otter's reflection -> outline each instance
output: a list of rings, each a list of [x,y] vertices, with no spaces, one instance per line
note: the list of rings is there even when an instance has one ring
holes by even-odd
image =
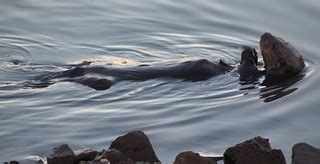
[[[296,76],[285,78],[275,78],[266,76],[262,77],[249,77],[251,78],[245,77],[240,77],[240,82],[238,83],[242,85],[241,86],[240,90],[248,90],[260,88],[260,99],[262,99],[265,103],[271,102],[286,96],[294,92],[299,89],[296,87],[291,87],[299,81],[303,79],[306,76],[303,74],[301,74]]]
[[[266,77],[265,79],[260,85],[265,87],[260,89],[260,98],[265,100],[263,101],[265,102],[271,102],[278,99],[288,95],[299,89],[296,87],[291,87],[299,81],[303,79],[305,75],[301,74],[302,75],[294,76],[289,78],[277,79],[270,77]]]

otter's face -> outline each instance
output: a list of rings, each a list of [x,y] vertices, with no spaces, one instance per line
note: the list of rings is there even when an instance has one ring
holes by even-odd
[[[241,55],[241,63],[239,64],[250,64],[256,66],[258,63],[258,58],[257,53],[255,49],[250,47],[244,47],[242,52]]]
[[[274,36],[269,33],[266,33],[261,36],[260,44],[261,54],[262,54],[265,65],[265,69],[267,74],[273,76],[289,76],[294,75],[300,72],[301,72],[305,65],[304,60],[298,50],[296,49],[289,43],[280,38]]]

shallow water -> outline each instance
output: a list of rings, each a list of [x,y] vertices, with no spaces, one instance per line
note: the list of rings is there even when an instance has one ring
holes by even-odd
[[[67,142],[74,148],[107,148],[115,137],[132,130],[144,130],[150,138],[158,156],[163,163],[170,163],[180,151],[191,150],[221,155],[227,147],[258,135],[269,137],[274,148],[281,148],[290,162],[291,148],[295,143],[303,141],[320,147],[319,117],[320,113],[318,97],[320,93],[318,66],[319,61],[319,29],[320,3],[315,0],[256,1],[252,0],[224,1],[220,0],[178,1],[167,0],[129,1],[105,0],[35,1],[2,0],[0,9],[0,161],[23,158],[32,155],[46,156],[54,146]],[[100,64],[119,66],[173,62],[202,58],[215,61],[221,58],[231,63],[239,62],[240,47],[244,45],[259,48],[259,36],[267,30],[291,42],[303,54],[307,64],[302,77],[291,79],[271,85],[264,83],[263,77],[253,84],[241,84],[237,73],[229,73],[204,81],[196,82],[168,79],[157,79],[141,82],[123,81],[104,91],[96,91],[84,86],[71,83],[58,83],[47,88],[31,89],[25,85],[39,75],[66,69],[63,65],[80,62],[85,60]]]

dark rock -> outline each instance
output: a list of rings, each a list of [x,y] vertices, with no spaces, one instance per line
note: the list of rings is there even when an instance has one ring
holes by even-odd
[[[106,159],[103,157],[106,153],[106,151],[104,150],[100,151],[102,152],[97,152],[96,155],[92,161],[80,161],[79,164],[110,164],[110,162]]]
[[[47,160],[48,164],[71,164],[75,163],[76,160],[76,156],[75,156],[73,151],[72,150],[67,144],[63,144],[58,147],[53,149],[53,153],[47,157]]]
[[[104,148],[103,150],[97,153],[93,161],[101,161],[99,160],[103,159],[103,157],[106,153],[107,152]]]
[[[129,158],[133,160],[135,162],[160,162],[154,151],[150,142],[147,136],[141,131],[134,131],[122,136],[118,137],[115,141],[112,142],[109,148],[109,149],[113,149],[118,150]]]
[[[126,164],[124,163],[129,164],[134,164],[134,161],[124,154],[117,150],[111,149],[112,150],[107,150],[103,157],[104,158],[108,160],[111,164]]]
[[[99,152],[90,149],[87,149],[83,150],[78,150],[74,152],[74,153],[76,157],[76,163],[80,162],[81,161],[90,161],[94,160],[94,159],[98,153]]]
[[[225,164],[286,164],[285,159],[281,150],[275,149],[271,149],[268,139],[265,139],[261,137],[256,137],[254,138],[241,143],[227,149],[224,154],[224,160]]]
[[[283,39],[272,35],[273,34],[267,33],[265,33],[261,36],[260,41],[260,47],[263,58],[265,64],[265,68],[267,75],[279,77],[296,75],[297,74],[301,72],[305,66],[304,60],[302,56],[295,47],[288,42],[284,41]]]
[[[110,162],[106,161],[81,161],[77,164],[110,164]]]
[[[314,147],[308,144],[304,143],[297,143],[299,144],[295,144],[292,149],[292,164],[320,164],[320,149]]]
[[[178,154],[174,162],[174,164],[217,164],[217,162],[213,159],[209,157],[203,157],[198,154],[200,153],[195,153],[191,151],[185,151],[187,152],[183,152],[179,154]]]

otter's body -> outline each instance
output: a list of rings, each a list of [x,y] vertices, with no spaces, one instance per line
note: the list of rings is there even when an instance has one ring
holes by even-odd
[[[140,66],[125,68],[118,68],[98,66],[86,66],[76,67],[72,69],[56,73],[42,78],[43,81],[46,81],[54,79],[62,79],[59,81],[67,81],[79,83],[90,87],[98,90],[107,89],[113,84],[119,81],[125,80],[129,80],[140,81],[158,78],[174,78],[181,79],[189,81],[195,81],[206,80],[214,76],[219,75],[231,70],[231,67],[224,64],[226,63],[221,62],[217,64],[211,62],[205,59],[193,61],[188,61],[176,64],[161,66]]]
[[[193,81],[205,80],[216,75],[222,74],[229,70],[229,68],[223,65],[213,63],[205,59],[193,61],[188,61],[176,64],[161,66],[140,66],[125,68],[116,68],[99,66],[87,67],[79,67],[75,69],[82,69],[82,75],[87,74],[95,74],[112,77],[115,81],[124,80],[145,80],[163,77],[176,78]],[[80,70],[78,71],[71,70],[71,71],[62,72],[57,76],[64,76],[67,74],[73,76],[80,76],[76,74],[81,72]]]
[[[159,66],[139,66],[124,68],[119,68],[99,66],[82,65],[76,66],[72,69],[56,73],[42,77],[43,84],[47,84],[49,85],[58,81],[65,81],[78,83],[98,90],[102,90],[110,88],[113,84],[119,81],[126,80],[131,80],[140,81],[158,78],[172,78],[181,79],[189,81],[197,81],[206,80],[212,77],[223,74],[234,69],[234,67],[222,61],[221,59],[219,63],[214,63],[204,59],[199,60],[182,62],[182,63],[167,65]],[[261,75],[261,71],[257,70],[257,55],[255,50],[247,46],[242,53],[241,58],[241,62],[238,71],[241,76],[248,77],[257,76]]]

